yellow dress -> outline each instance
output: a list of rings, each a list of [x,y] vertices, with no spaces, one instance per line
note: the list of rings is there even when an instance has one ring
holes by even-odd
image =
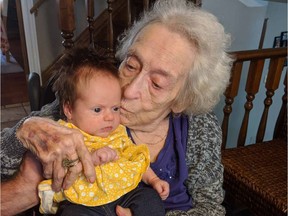
[[[41,202],[40,211],[44,213],[53,213],[57,211],[57,207],[55,206],[55,202],[58,203],[66,199],[73,203],[89,206],[97,206],[109,203],[115,201],[123,195],[136,188],[141,179],[143,174],[148,168],[150,161],[149,151],[146,145],[134,145],[127,134],[126,129],[122,124],[116,130],[111,133],[108,137],[104,138],[90,135],[80,130],[83,133],[85,144],[90,152],[105,146],[107,146],[117,151],[119,158],[118,160],[95,167],[96,176],[96,180],[93,184],[88,182],[82,173],[70,188],[56,193],[52,192],[51,186],[52,180],[44,180],[39,184],[38,189]],[[70,128],[78,128],[72,124],[59,119],[59,123]],[[51,198],[53,195],[53,203],[47,203],[47,197],[45,198],[45,193]],[[47,205],[50,207],[45,207]]]

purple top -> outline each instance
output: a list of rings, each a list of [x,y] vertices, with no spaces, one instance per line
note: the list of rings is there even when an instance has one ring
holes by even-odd
[[[185,181],[188,176],[188,170],[185,159],[186,157],[186,150],[188,127],[188,120],[187,116],[181,116],[177,117],[170,115],[169,124],[169,129],[167,137],[165,143],[164,148],[160,152],[156,161],[150,164],[151,167],[158,177],[168,182],[170,186],[170,193],[168,198],[163,201],[165,206],[166,211],[173,210],[181,210],[186,211],[192,208],[192,199],[187,190],[187,188],[185,185]],[[128,134],[134,142],[129,129],[127,129]]]

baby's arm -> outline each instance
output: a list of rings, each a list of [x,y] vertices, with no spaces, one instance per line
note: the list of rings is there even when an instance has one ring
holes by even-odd
[[[94,166],[96,166],[104,164],[110,162],[115,161],[119,158],[116,151],[113,149],[109,147],[105,146],[105,147],[100,148],[96,150],[91,153],[92,157],[92,159]]]
[[[162,200],[164,200],[168,197],[169,193],[169,186],[168,182],[165,181],[160,179],[154,172],[150,167],[149,167],[145,173],[143,174],[142,178],[143,182],[147,184],[152,186],[158,193]]]

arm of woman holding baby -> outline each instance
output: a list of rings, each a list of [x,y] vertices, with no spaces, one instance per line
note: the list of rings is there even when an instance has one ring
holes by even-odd
[[[22,120],[12,128],[3,129],[1,133],[1,160],[5,160],[7,162],[1,164],[1,175],[2,179],[8,179],[18,170],[24,154],[29,149],[43,165],[43,174],[45,178],[51,178],[53,175],[53,189],[58,192],[63,187],[65,188],[70,186],[75,180],[83,168],[86,178],[91,182],[95,182],[95,172],[92,158],[84,143],[82,134],[76,130],[67,128],[60,125],[49,118],[57,119],[59,112],[57,100],[52,103],[42,108],[41,112],[33,112],[27,117]],[[65,172],[62,163],[64,158],[72,159],[79,158],[82,163],[78,163],[73,170],[65,175]]]

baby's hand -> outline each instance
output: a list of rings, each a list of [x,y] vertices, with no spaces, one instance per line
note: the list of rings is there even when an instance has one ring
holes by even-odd
[[[158,178],[154,178],[150,183],[150,184],[158,193],[162,200],[166,200],[169,195],[170,188],[168,182],[164,181],[157,177]]]
[[[92,158],[94,166],[96,166],[104,164],[113,161],[117,161],[115,160],[119,159],[119,158],[116,151],[113,149],[109,147],[106,146],[99,149],[98,149],[91,153]]]

